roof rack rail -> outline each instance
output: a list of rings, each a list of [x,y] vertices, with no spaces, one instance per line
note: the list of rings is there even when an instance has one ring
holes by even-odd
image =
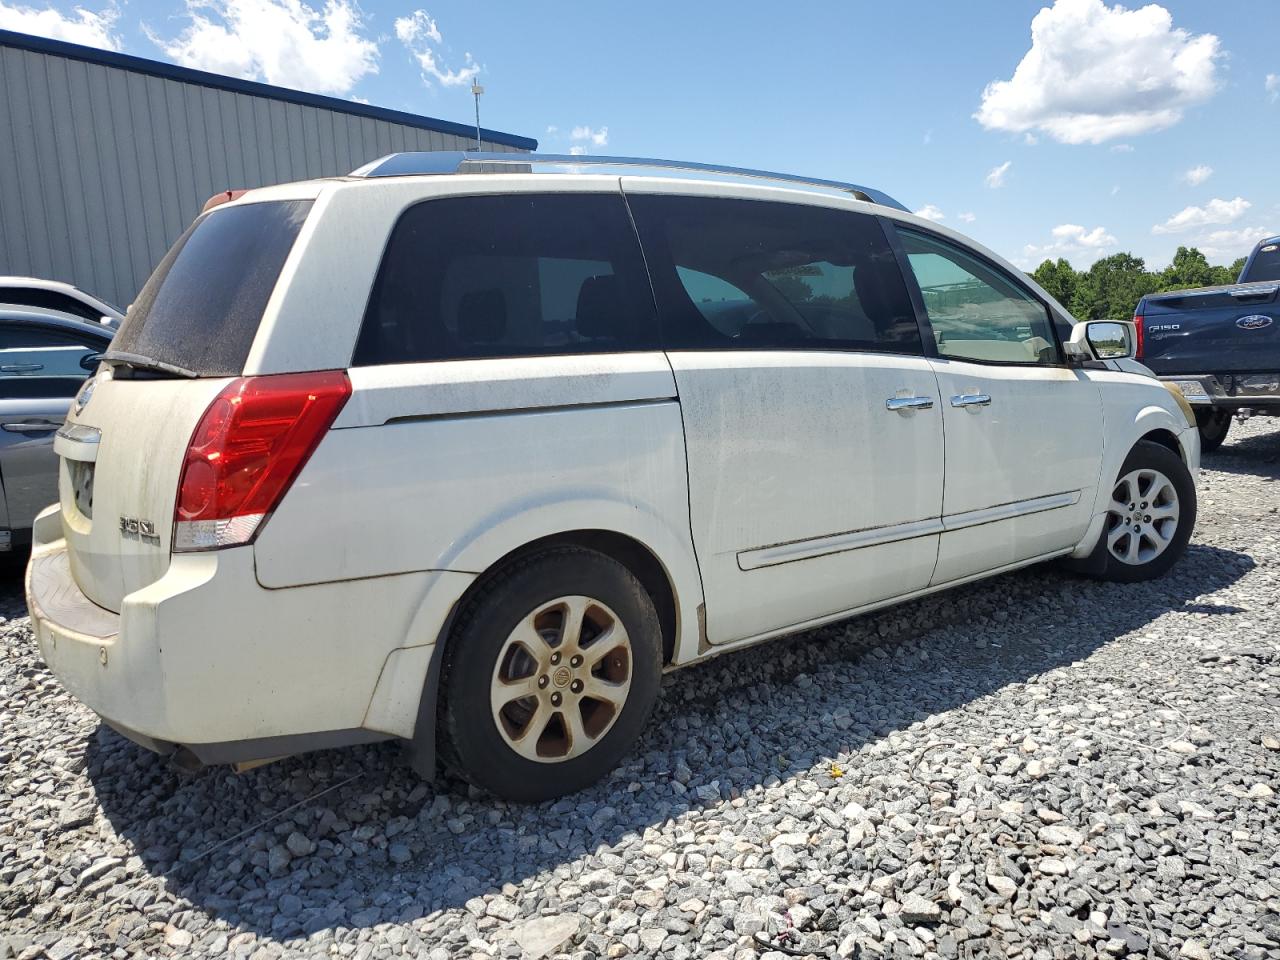
[[[365,178],[420,175],[460,174],[467,165],[482,165],[492,171],[493,165],[510,165],[529,166],[537,164],[607,167],[633,167],[716,174],[838,190],[849,193],[858,199],[909,212],[908,208],[884,192],[855,184],[783,173],[694,162],[643,158],[556,154],[440,151],[394,153],[369,162],[353,171],[350,175]]]

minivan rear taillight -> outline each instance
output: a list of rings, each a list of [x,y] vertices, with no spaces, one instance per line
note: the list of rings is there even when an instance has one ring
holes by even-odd
[[[175,552],[210,550],[252,542],[264,519],[273,511],[343,407],[352,390],[345,370],[238,378],[224,388],[205,411],[190,440],[184,460],[175,510],[173,548]]]

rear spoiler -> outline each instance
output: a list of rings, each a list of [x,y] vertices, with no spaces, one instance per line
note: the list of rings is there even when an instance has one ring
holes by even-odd
[[[223,191],[212,196],[205,202],[201,212],[206,212],[218,206],[236,199],[246,193],[248,189],[235,189]]]

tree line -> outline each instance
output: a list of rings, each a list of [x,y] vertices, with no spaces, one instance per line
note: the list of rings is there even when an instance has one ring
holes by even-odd
[[[1179,247],[1170,265],[1162,271],[1148,271],[1143,259],[1127,253],[1118,253],[1098,260],[1086,271],[1076,271],[1066,259],[1045,260],[1030,275],[1079,320],[1106,319],[1131,319],[1139,300],[1147,294],[1190,288],[1235,283],[1244,265],[1246,258],[1240,257],[1231,267],[1211,266],[1202,252],[1194,247]]]

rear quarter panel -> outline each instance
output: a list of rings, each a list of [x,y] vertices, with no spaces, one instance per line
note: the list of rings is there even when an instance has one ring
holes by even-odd
[[[683,431],[671,369],[662,353],[607,356],[471,361],[352,369],[353,398],[260,534],[255,547],[258,581],[270,588],[435,570],[482,573],[511,551],[543,537],[577,530],[605,530],[630,536],[646,546],[661,562],[676,593],[681,648],[687,636],[695,648],[701,589],[688,526],[688,494]]]

